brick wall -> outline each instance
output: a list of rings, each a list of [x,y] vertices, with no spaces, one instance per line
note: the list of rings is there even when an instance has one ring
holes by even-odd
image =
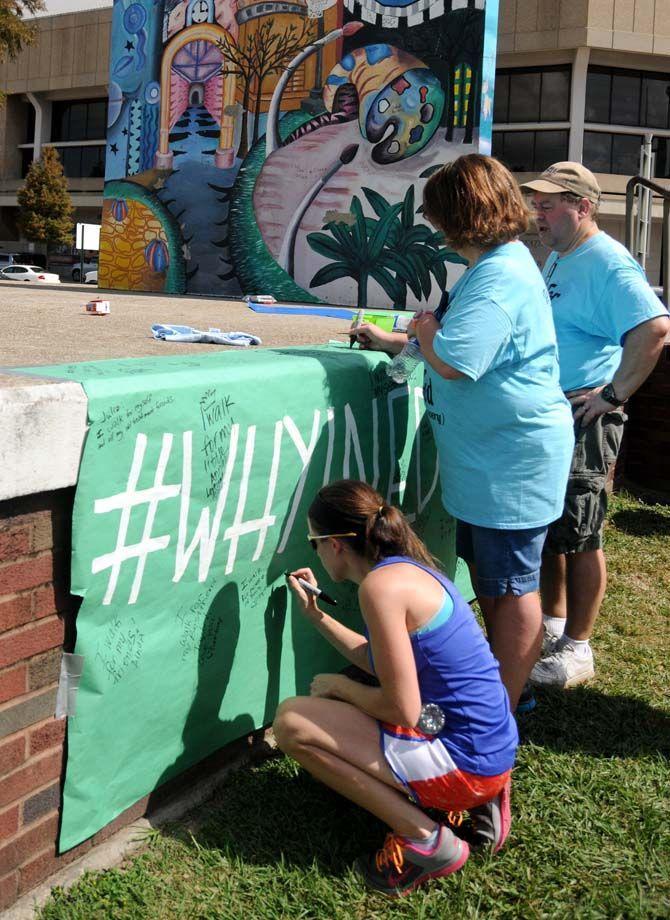
[[[79,599],[69,594],[69,579],[73,488],[0,503],[0,912],[40,882],[138,818],[161,807],[184,792],[210,789],[212,776],[218,782],[222,770],[266,757],[271,752],[263,729],[226,746],[137,802],[87,841],[59,856],[57,849],[64,758],[65,722],[53,718],[62,650],[73,651]]]
[[[670,494],[670,345],[666,345],[652,374],[632,398],[627,409],[629,420],[626,427],[626,445],[624,471],[625,478],[637,486],[652,490]]]
[[[76,603],[68,591],[70,532],[73,489],[0,503],[0,909],[41,880],[54,867],[65,725],[53,717],[63,641],[73,644]]]

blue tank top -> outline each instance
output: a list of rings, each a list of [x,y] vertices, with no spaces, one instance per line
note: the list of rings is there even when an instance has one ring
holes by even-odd
[[[433,576],[443,587],[450,600],[427,625],[410,633],[422,703],[437,703],[446,715],[446,723],[439,735],[447,747],[457,767],[468,772],[485,776],[494,776],[513,768],[518,740],[516,722],[510,711],[508,697],[500,679],[499,666],[471,609],[452,582],[443,574],[408,557],[395,556],[386,558],[376,565],[375,569],[398,563],[412,564]]]

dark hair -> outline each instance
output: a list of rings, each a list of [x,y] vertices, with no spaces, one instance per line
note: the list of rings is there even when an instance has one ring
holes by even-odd
[[[448,244],[453,247],[474,246],[486,249],[515,239],[529,228],[529,211],[513,175],[496,159],[478,154],[468,154],[444,165],[429,178],[424,188],[423,197],[424,217],[442,231]]]
[[[394,506],[387,504],[379,493],[365,482],[349,479],[334,482],[320,489],[309,508],[308,517],[318,531],[323,534],[336,534],[352,532],[357,536],[344,538],[356,552],[372,563],[393,555],[403,555],[434,568],[440,565],[413,530],[402,512]]]

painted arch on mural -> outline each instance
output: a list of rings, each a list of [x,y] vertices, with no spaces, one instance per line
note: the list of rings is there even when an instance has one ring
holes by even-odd
[[[423,219],[420,206],[423,183],[439,165],[465,152],[490,150],[497,4],[480,0],[419,0],[413,3],[370,0],[118,0],[113,9],[105,199],[100,260],[100,283],[113,288],[233,296],[260,289],[283,299],[413,308],[431,302],[448,281],[454,259]]]

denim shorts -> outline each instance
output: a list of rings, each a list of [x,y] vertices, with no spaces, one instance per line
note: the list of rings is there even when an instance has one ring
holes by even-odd
[[[475,566],[477,574],[476,594],[483,597],[499,597],[509,594],[518,596],[539,590],[541,558],[548,526],[514,530],[493,529],[466,523],[458,520],[456,531],[456,553],[467,562]]]

